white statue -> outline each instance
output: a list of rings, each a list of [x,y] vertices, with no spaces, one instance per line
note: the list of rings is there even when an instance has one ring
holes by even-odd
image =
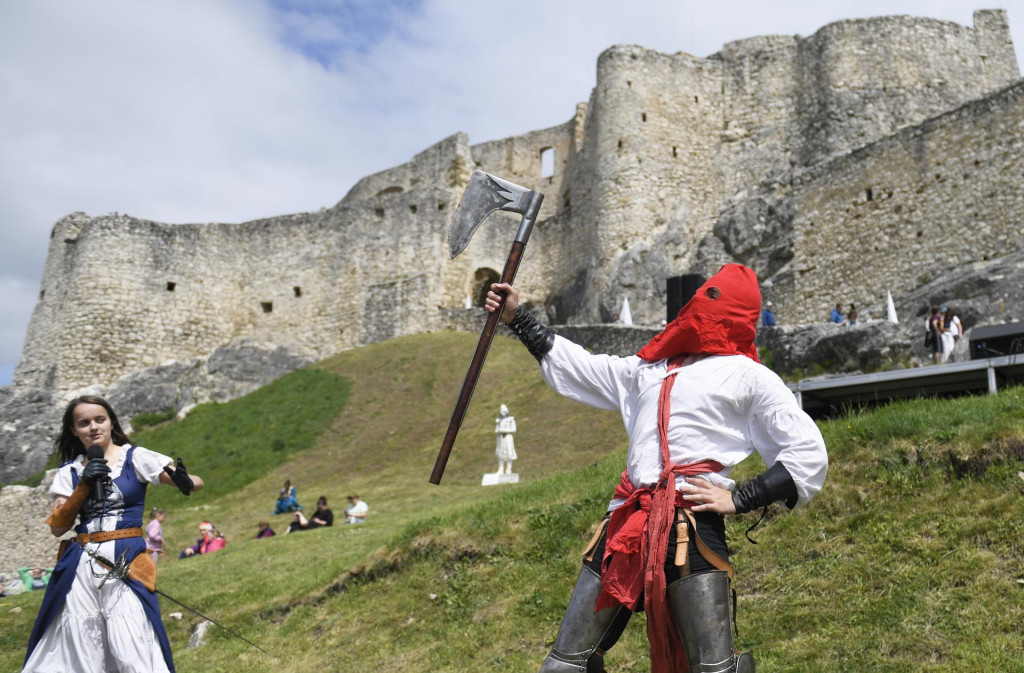
[[[514,443],[513,435],[516,431],[516,425],[514,417],[510,415],[507,406],[503,404],[500,407],[500,414],[496,421],[496,427],[495,432],[497,436],[496,445],[496,453],[499,463],[497,474],[512,474],[512,461],[517,459]]]

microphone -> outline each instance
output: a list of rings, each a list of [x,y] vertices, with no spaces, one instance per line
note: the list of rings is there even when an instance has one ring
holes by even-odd
[[[93,489],[95,499],[100,502],[105,501],[105,478],[97,478],[94,483]],[[104,459],[104,451],[99,445],[93,445],[87,448],[87,457],[90,461],[100,459]]]

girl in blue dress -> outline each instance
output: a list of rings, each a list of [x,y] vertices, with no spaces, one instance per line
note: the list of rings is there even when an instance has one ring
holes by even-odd
[[[29,643],[23,671],[66,671],[88,673],[107,671],[175,671],[155,592],[155,565],[147,552],[142,530],[145,494],[148,484],[176,485],[185,496],[204,487],[202,479],[188,473],[180,457],[175,464],[170,457],[131,444],[109,403],[97,396],[81,396],[68,403],[55,447],[62,461],[49,491],[54,495],[53,511],[47,522],[58,538],[73,528],[77,535],[62,554],[51,577]]]

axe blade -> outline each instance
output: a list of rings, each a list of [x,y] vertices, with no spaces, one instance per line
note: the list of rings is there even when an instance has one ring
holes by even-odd
[[[530,204],[531,190],[478,170],[473,172],[452,220],[449,230],[450,255],[453,259],[467,247],[475,232],[487,216],[497,210],[503,210],[521,214],[525,214]]]

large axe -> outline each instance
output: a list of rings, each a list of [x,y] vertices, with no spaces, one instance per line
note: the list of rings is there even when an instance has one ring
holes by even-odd
[[[452,259],[462,252],[486,217],[498,209],[522,214],[522,218],[499,282],[512,284],[544,197],[542,193],[525,188],[478,170],[473,173],[455,213],[449,231],[450,252]],[[455,440],[462,423],[504,306],[506,297],[502,294],[500,307],[488,316],[469,367],[430,478],[430,483],[439,484]]]

